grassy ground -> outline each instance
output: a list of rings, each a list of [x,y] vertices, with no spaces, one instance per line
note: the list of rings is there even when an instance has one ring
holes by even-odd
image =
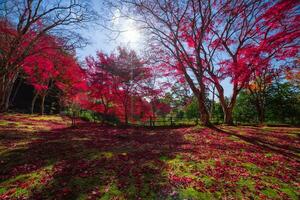
[[[300,165],[299,150],[300,146],[299,139],[300,129],[295,128],[245,127],[219,127],[212,129],[198,127],[173,129],[157,129],[153,130],[140,128],[130,129],[119,129],[112,127],[103,127],[93,124],[82,124],[76,129],[68,128],[69,121],[58,116],[5,115],[0,118],[0,199],[170,199],[299,199],[300,178],[299,173]]]

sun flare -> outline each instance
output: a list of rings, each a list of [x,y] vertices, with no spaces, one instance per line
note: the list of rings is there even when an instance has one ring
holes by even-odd
[[[138,29],[137,31],[137,28],[133,26],[129,26],[128,30],[125,31],[123,35],[125,42],[132,43],[136,43],[140,41],[141,35],[139,31]]]
[[[123,17],[121,15],[119,10],[116,10],[112,19],[114,27],[114,29],[118,30],[120,31],[120,35],[118,37],[118,42],[122,43],[124,45],[130,45],[133,49],[140,47],[141,44],[143,39],[143,35],[141,31],[139,29],[134,20]]]

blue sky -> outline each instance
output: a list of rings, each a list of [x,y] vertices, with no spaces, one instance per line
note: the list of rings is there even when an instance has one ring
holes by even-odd
[[[138,51],[139,47],[141,47],[140,43],[143,43],[143,34],[138,31],[140,30],[135,29],[134,24],[130,21],[122,19],[118,19],[114,22],[115,28],[119,28],[124,31],[115,39],[111,39],[114,38],[114,33],[100,26],[101,25],[94,24],[83,30],[79,30],[82,36],[88,39],[89,43],[86,47],[77,50],[77,54],[79,59],[83,61],[85,57],[90,55],[94,56],[97,50],[100,50],[109,53],[116,49],[116,47],[120,45],[132,48]],[[226,96],[230,96],[232,92],[232,86],[229,80],[225,80],[222,84],[223,84]],[[102,12],[102,0],[92,0],[92,5],[94,9],[98,12]]]

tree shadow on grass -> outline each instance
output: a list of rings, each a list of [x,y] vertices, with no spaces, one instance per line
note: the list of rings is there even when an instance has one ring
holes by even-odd
[[[241,134],[237,131],[231,130],[227,130],[223,128],[221,128],[214,126],[216,127],[212,127],[212,131],[213,130],[229,135],[234,136],[240,139],[253,145],[255,145],[260,147],[266,150],[277,153],[283,155],[288,158],[294,159],[299,162],[300,162],[300,156],[299,158],[300,149],[287,144],[281,144],[267,140],[263,138],[260,138],[259,135],[257,136],[245,134]]]
[[[70,128],[58,129],[48,132],[32,133],[28,134],[19,132],[0,133],[0,138],[17,146],[8,146],[0,155],[0,199],[7,199],[22,198],[22,195],[30,199],[95,199],[99,198],[108,199],[168,199],[184,199],[178,194],[178,190],[189,187],[186,191],[197,195],[201,193],[193,190],[194,184],[200,184],[199,192],[205,187],[199,178],[207,177],[215,182],[206,190],[221,191],[230,191],[237,192],[234,183],[240,180],[239,169],[243,172],[248,171],[241,165],[245,162],[253,161],[255,165],[250,165],[256,177],[258,170],[272,177],[274,170],[263,166],[273,165],[273,161],[256,158],[257,154],[264,156],[266,148],[259,142],[248,136],[217,129],[205,129],[190,131],[193,129],[164,129],[124,128],[105,127],[87,123],[81,125],[77,128]],[[227,135],[233,135],[239,139],[234,141],[227,137]],[[173,162],[171,170],[168,161]],[[193,180],[189,180],[189,175],[194,176]],[[249,156],[254,159],[243,160]],[[179,153],[183,158],[178,159]],[[172,177],[177,181],[176,186]],[[233,164],[234,170],[230,171]],[[234,185],[225,185],[230,183]]]
[[[8,149],[0,154],[0,183],[5,189],[4,194],[9,195],[16,192],[16,188],[20,195],[25,194],[27,189],[29,199],[68,199],[89,198],[93,199],[101,196],[110,199],[114,197],[126,199],[165,199],[170,194],[172,189],[168,183],[168,177],[166,171],[166,166],[164,162],[161,158],[166,157],[170,159],[176,156],[180,145],[186,142],[178,132],[169,130],[153,131],[142,129],[118,129],[110,127],[100,127],[96,125],[86,124],[77,129],[68,128],[39,133],[34,135],[35,139],[28,141],[28,135],[21,139],[18,133],[6,137],[23,140],[25,140],[29,143]],[[27,180],[31,180],[30,185],[23,184]]]

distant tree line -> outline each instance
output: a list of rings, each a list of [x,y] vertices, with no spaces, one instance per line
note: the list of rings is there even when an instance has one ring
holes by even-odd
[[[300,125],[300,91],[299,87],[294,85],[289,82],[277,82],[272,84],[264,95],[265,101],[263,106],[263,111],[260,110],[260,106],[257,105],[258,103],[255,95],[246,89],[241,91],[241,92],[238,96],[236,105],[233,111],[233,119],[236,124],[287,124]],[[187,106],[178,113],[183,112],[180,114],[190,119],[196,118],[199,115],[198,110],[198,105],[195,97]],[[221,106],[219,102],[212,103],[210,100],[210,108],[213,104],[213,107],[211,114],[211,121],[215,123],[222,123],[224,118],[224,114]]]

